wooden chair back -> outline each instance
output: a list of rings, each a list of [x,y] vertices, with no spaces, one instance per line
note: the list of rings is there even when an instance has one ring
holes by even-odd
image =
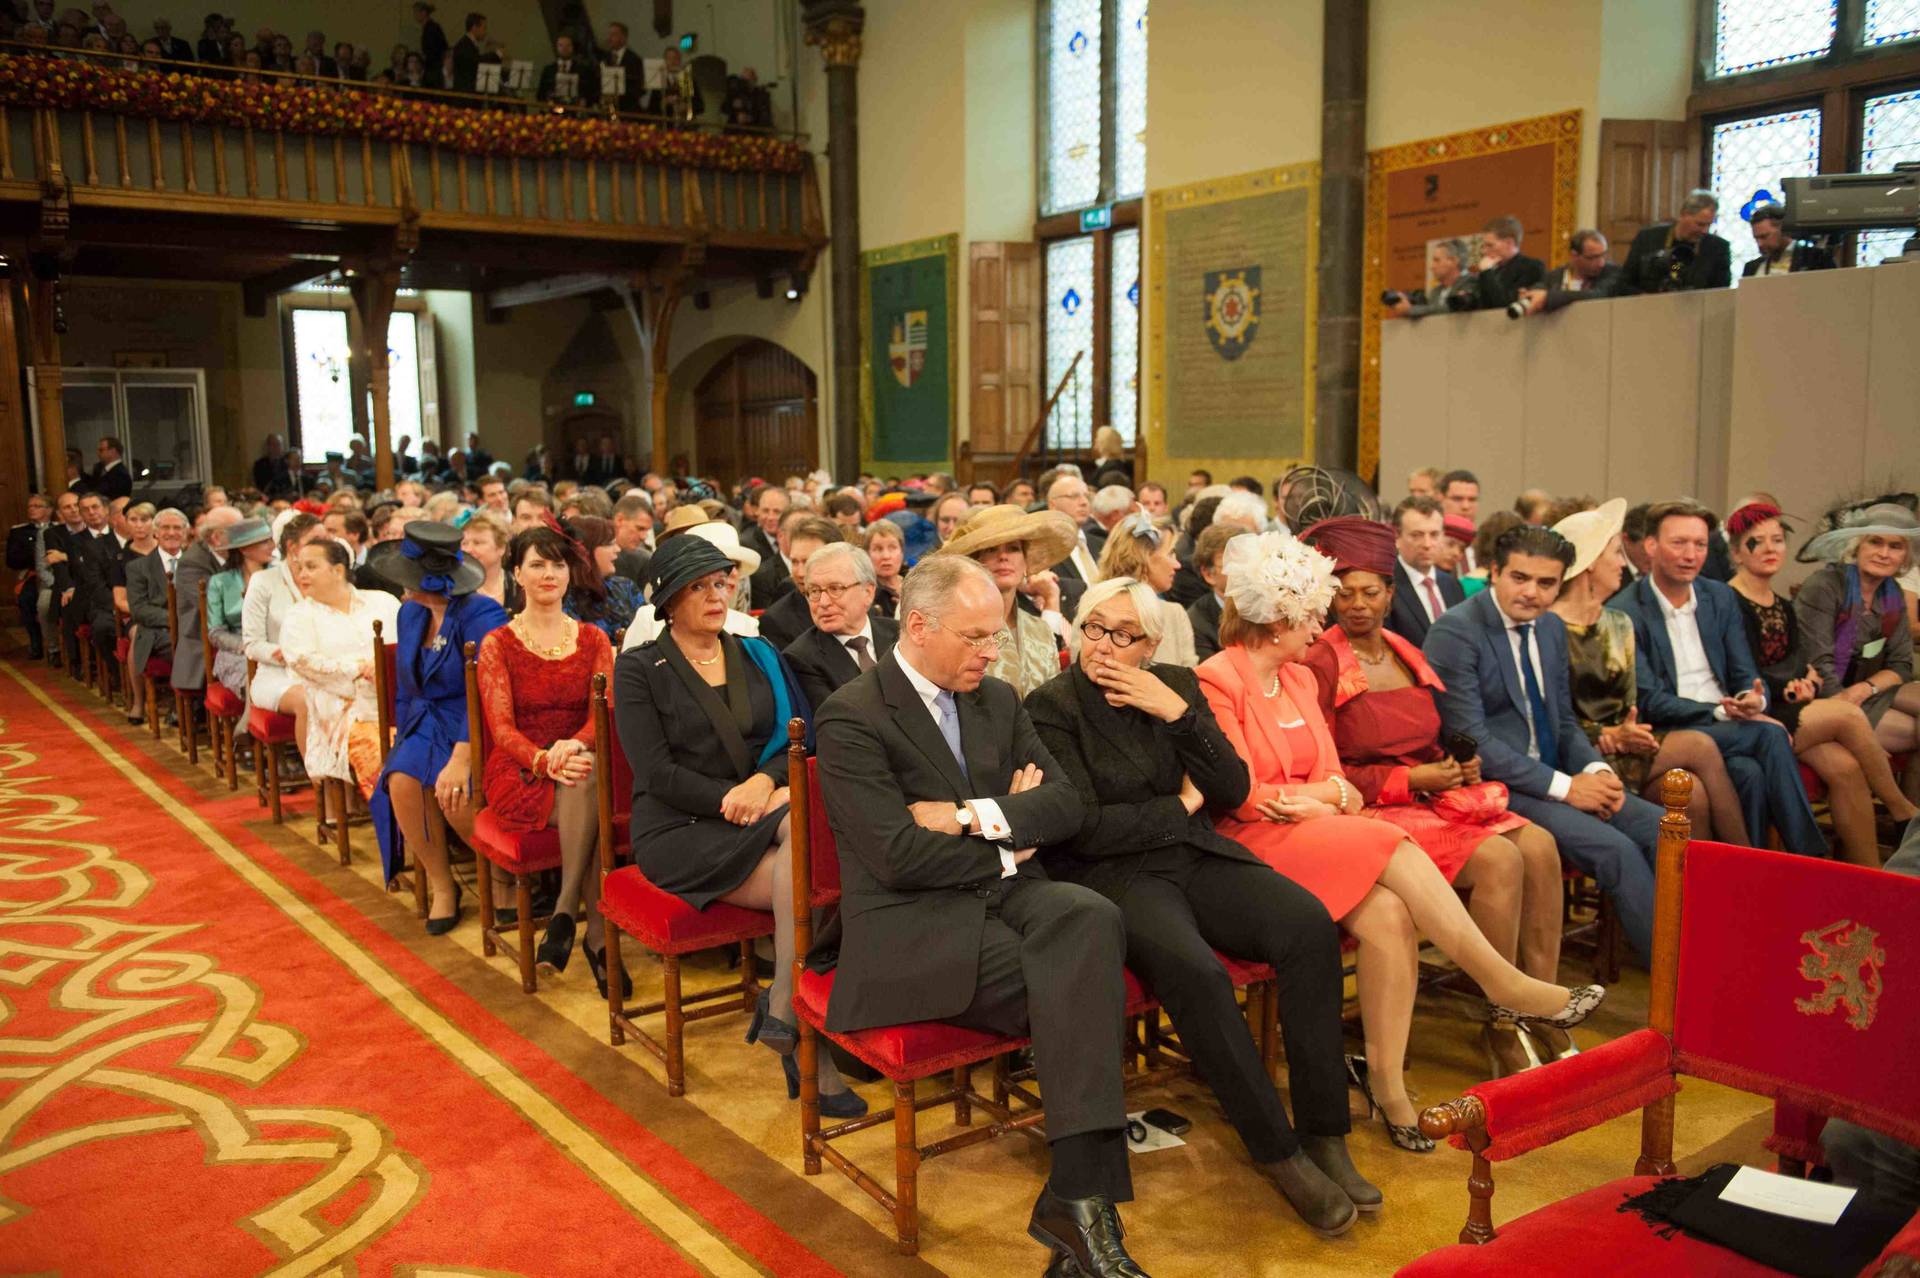
[[[465,692],[469,731],[471,769],[470,800],[473,811],[477,814],[484,806],[484,790],[481,780],[484,776],[489,745],[477,678],[477,645],[473,640],[464,644],[463,657]]]
[[[376,618],[373,622],[373,669],[376,694],[378,731],[380,754],[383,765],[391,749],[393,732],[395,725],[395,689],[397,681],[397,644],[384,641],[382,621]]]
[[[812,941],[812,911],[836,903],[842,891],[837,846],[821,797],[816,758],[807,754],[807,723],[802,717],[789,719],[789,775],[791,847],[793,859],[793,899],[790,905],[796,920],[796,963],[803,962]]]
[[[606,674],[596,672],[591,679],[590,715],[595,744],[596,766],[594,771],[599,845],[603,854],[600,859],[600,872],[602,883],[614,867],[618,852],[614,839],[615,806],[619,792],[610,763],[620,752],[618,740],[612,730]],[[630,804],[630,784],[626,792]]]
[[[215,649],[210,633],[208,594],[210,579],[204,576],[198,581],[196,603],[203,662],[203,688],[210,686],[213,676]],[[168,584],[170,629],[177,642],[178,632],[176,614],[174,585],[171,579]]]
[[[168,576],[166,588],[169,651],[177,653],[179,649],[179,607],[176,588],[173,578]],[[201,620],[203,633],[205,628],[203,611]]]

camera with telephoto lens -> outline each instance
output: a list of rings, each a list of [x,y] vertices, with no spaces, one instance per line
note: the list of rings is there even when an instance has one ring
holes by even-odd
[[[1449,310],[1455,312],[1471,311],[1479,308],[1480,302],[1476,278],[1468,277],[1462,279],[1447,296],[1446,303]]]
[[[1531,304],[1527,298],[1521,296],[1506,307],[1506,313],[1509,319],[1516,320],[1523,318],[1531,312]]]
[[[1392,307],[1407,299],[1406,294],[1398,290],[1389,289],[1382,292],[1380,299],[1383,306]]]

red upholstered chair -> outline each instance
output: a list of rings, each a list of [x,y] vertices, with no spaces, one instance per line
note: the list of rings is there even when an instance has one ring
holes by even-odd
[[[601,846],[611,852],[603,864],[600,909],[608,925],[605,936],[607,963],[610,1042],[619,1047],[629,1033],[665,1064],[669,1096],[685,1095],[684,1030],[685,1022],[753,1011],[760,989],[754,974],[753,941],[774,933],[774,914],[716,902],[699,911],[650,883],[635,865],[610,865],[627,846],[633,777],[611,723],[603,676],[595,675],[593,698],[594,730],[609,766],[598,771]],[[664,995],[659,1001],[626,1005],[617,975],[626,936],[662,958]],[[736,945],[740,951],[739,979],[688,995],[682,991],[680,958],[688,953]],[[639,1019],[665,1012],[665,1039],[662,1043],[638,1025]]]
[[[213,675],[215,650],[208,627],[207,578],[199,581],[197,603],[205,685],[198,695],[188,690],[174,689],[177,712],[183,719],[190,710],[190,696],[199,695],[206,710],[209,737],[217,771],[223,771],[230,791],[237,791],[236,731],[239,723],[246,715],[246,704]],[[169,610],[170,634],[178,641],[177,610],[174,605],[174,587],[169,581]],[[150,690],[149,695],[150,720],[157,724]]]
[[[560,866],[562,859],[558,830],[553,827],[527,832],[505,831],[486,807],[482,780],[491,743],[477,677],[477,644],[469,640],[464,649],[465,681],[473,775],[476,779],[472,791],[475,814],[474,850],[479,859],[506,872],[514,883],[517,920],[515,940],[510,941],[497,929],[491,872],[488,864],[476,864],[476,884],[480,900],[483,954],[491,958],[503,947],[517,962],[524,993],[533,994],[537,989],[534,930],[547,918],[533,918],[531,876]],[[596,772],[601,769],[603,745],[596,741]]]
[[[812,910],[839,900],[840,878],[836,845],[820,795],[814,762],[806,755],[804,721],[790,721],[790,775],[794,900],[788,904],[796,923],[794,1008],[800,1029],[801,1129],[804,1172],[818,1175],[824,1159],[893,1213],[899,1252],[911,1255],[918,1250],[918,1171],[922,1161],[1012,1131],[1036,1126],[1045,1120],[1037,1097],[1013,1080],[1006,1055],[1028,1045],[1026,1039],[1001,1037],[940,1022],[922,1022],[840,1034],[825,1030],[824,1021],[836,973],[808,971],[803,960],[812,942]],[[885,1076],[894,1088],[895,1182],[891,1192],[832,1144],[837,1139],[888,1121],[884,1112],[821,1127],[816,1072],[821,1037],[829,1039]],[[918,1112],[951,1103],[959,1133],[926,1146],[919,1145]],[[994,1061],[993,1098],[982,1095],[971,1086],[972,1066]],[[922,1097],[915,1094],[918,1079],[948,1077],[949,1085]],[[1145,994],[1135,981],[1128,986],[1129,1011],[1145,1010]],[[991,1123],[972,1127],[972,1109],[977,1106],[993,1118]],[[1011,1103],[1016,1096],[1026,1108],[1016,1115]]]
[[[1589,1275],[1604,1255],[1607,1273],[1767,1274],[1775,1271],[1685,1234],[1663,1239],[1638,1213],[1618,1211],[1622,1201],[1672,1173],[1674,1098],[1681,1074],[1701,1077],[1824,1112],[1837,1112],[1907,1142],[1920,1143],[1920,1101],[1912,1087],[1912,1062],[1920,1050],[1920,990],[1895,978],[1879,982],[1879,964],[1894,968],[1920,914],[1920,882],[1854,866],[1715,843],[1690,843],[1686,806],[1693,779],[1675,770],[1663,782],[1666,813],[1660,832],[1650,1026],[1570,1058],[1469,1089],[1467,1095],[1423,1112],[1422,1131],[1474,1152],[1469,1215],[1458,1245],[1430,1253],[1399,1271],[1410,1278],[1511,1273]],[[1549,1205],[1493,1230],[1493,1165],[1636,1109],[1642,1110],[1642,1141],[1634,1175]],[[1908,1266],[1920,1260],[1920,1229],[1910,1225],[1903,1237]]]
[[[296,729],[293,717],[250,704],[246,718],[248,734],[253,740],[254,777],[257,797],[261,805],[270,806],[272,819],[277,825],[283,821],[283,795],[286,788],[281,776],[281,762],[284,751],[293,747],[297,755]],[[248,687],[253,685],[256,662],[248,660]],[[208,668],[209,683],[215,682]]]

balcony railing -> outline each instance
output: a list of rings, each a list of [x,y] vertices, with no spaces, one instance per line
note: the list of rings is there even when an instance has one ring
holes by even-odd
[[[458,94],[378,90],[360,83],[259,72],[211,74],[221,70],[123,58],[70,57],[0,46],[0,199],[41,200],[63,184],[77,204],[375,223],[417,218],[420,229],[491,230],[786,247],[818,242],[823,226],[810,157],[799,138],[752,130],[716,130],[688,123]]]

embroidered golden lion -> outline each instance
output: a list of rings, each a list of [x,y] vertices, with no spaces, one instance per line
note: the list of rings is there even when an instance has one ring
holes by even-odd
[[[1845,919],[1825,927],[1804,932],[1800,940],[1814,952],[1801,958],[1800,972],[1807,980],[1822,984],[1822,990],[1810,998],[1795,999],[1796,1010],[1808,1015],[1826,1014],[1843,1005],[1847,1010],[1847,1024],[1861,1031],[1869,1028],[1875,1018],[1882,989],[1881,965],[1886,961],[1886,951],[1878,945],[1878,932]]]

